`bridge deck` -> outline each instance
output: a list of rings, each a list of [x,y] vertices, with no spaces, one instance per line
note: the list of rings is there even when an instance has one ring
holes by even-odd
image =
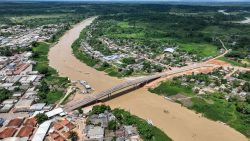
[[[157,79],[161,77],[165,77],[169,75],[177,74],[183,72],[200,68],[205,67],[214,67],[214,65],[206,64],[194,64],[196,65],[188,66],[184,67],[177,70],[174,70],[157,74],[156,74],[149,76],[145,76],[145,77],[134,80],[127,81],[123,83],[119,84],[101,92],[87,96],[83,99],[77,101],[71,104],[66,105],[64,109],[68,112],[73,110],[79,107],[87,105],[103,98],[107,96],[112,93],[116,92],[125,88],[139,84],[145,83],[155,79]]]

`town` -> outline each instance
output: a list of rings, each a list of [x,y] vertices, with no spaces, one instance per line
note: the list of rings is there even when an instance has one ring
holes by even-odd
[[[29,0],[29,2],[12,0],[13,1],[0,1],[0,141],[7,141],[167,141],[248,141],[250,136],[250,49],[250,21],[250,3],[206,2],[198,2],[187,3],[182,1],[165,3],[165,0],[158,2],[153,1],[109,2],[97,0],[93,2],[68,1],[63,2],[59,0],[47,2]]]
[[[174,67],[181,67],[189,65],[196,62],[205,61],[210,59],[214,56],[199,56],[196,54],[186,52],[174,43],[170,43],[154,46],[156,45],[150,44],[147,46],[126,38],[109,38],[106,36],[99,36],[97,31],[104,30],[103,24],[107,24],[106,21],[98,20],[98,22],[95,22],[88,27],[88,29],[83,32],[85,39],[81,44],[81,50],[86,54],[93,58],[101,61],[102,62],[99,68],[102,69],[102,67],[115,67],[122,76],[136,75],[141,74],[148,74],[157,72],[161,72],[165,70],[168,70]],[[224,48],[221,48],[220,53],[226,52]]]
[[[18,48],[31,47],[32,42],[39,41],[47,41],[53,38],[54,38],[55,34],[65,26],[63,24],[59,25],[51,24],[41,26],[34,28],[30,28],[24,25],[16,25],[12,26],[10,25],[6,25],[2,24],[4,25],[0,25],[0,47],[4,47],[15,48],[20,47]]]

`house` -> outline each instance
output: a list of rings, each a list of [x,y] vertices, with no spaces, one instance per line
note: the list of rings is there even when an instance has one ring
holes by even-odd
[[[32,127],[36,127],[37,123],[37,122],[36,118],[33,117],[31,118],[26,119],[26,120],[23,125],[23,126]]]
[[[33,133],[34,128],[33,127],[25,126],[21,128],[17,135],[17,137],[30,137]]]
[[[16,134],[17,129],[16,128],[8,127],[10,128],[6,128],[1,132],[0,133],[0,139],[3,139],[14,136],[15,132]]]
[[[175,49],[173,48],[165,48],[164,51],[164,53],[174,53]]]
[[[50,120],[43,122],[39,127],[35,133],[32,139],[32,141],[43,141],[51,125],[52,121]]]
[[[65,118],[65,119],[59,121],[58,123],[62,125],[63,125],[65,131],[69,131],[75,128],[75,125]]]
[[[44,107],[46,104],[47,103],[38,103],[31,105],[30,110],[33,111],[41,111]]]
[[[89,126],[89,128],[86,135],[89,141],[90,140],[94,140],[103,141],[104,135],[104,128],[98,126],[94,127],[96,126]]]
[[[136,127],[130,126],[124,126],[125,131],[127,136],[131,136],[138,135]]]
[[[16,127],[16,128],[20,126],[21,126],[21,125],[23,122],[23,118],[16,118],[11,120],[10,120],[6,126],[7,127]]]
[[[15,110],[18,111],[27,111],[31,108],[30,107],[32,104],[34,100],[32,99],[21,99],[16,103],[15,108]]]
[[[5,113],[10,111],[14,106],[14,104],[4,104],[4,106],[0,109],[0,113]]]
[[[54,109],[50,111],[45,113],[49,118],[53,117],[60,114],[60,113],[64,112],[62,108],[58,108]]]

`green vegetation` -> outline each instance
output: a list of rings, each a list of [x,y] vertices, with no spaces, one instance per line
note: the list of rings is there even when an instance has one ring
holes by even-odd
[[[116,68],[112,66],[105,62],[103,63],[102,64],[99,60],[95,59],[82,51],[80,48],[81,43],[86,37],[86,33],[88,29],[84,29],[80,34],[79,38],[72,44],[73,54],[81,61],[89,66],[94,67],[98,70],[101,71],[105,71],[108,75],[117,77],[121,77],[121,75]]]
[[[181,48],[182,49],[187,52],[192,54],[196,54],[202,57],[206,57],[219,55],[218,54],[218,50],[216,46],[215,45],[207,44],[191,43],[187,44],[180,44]]]
[[[90,115],[96,114],[100,114],[105,112],[106,111],[111,111],[111,108],[109,106],[103,105],[95,105],[97,106],[93,106],[92,111],[91,109]]]
[[[79,137],[77,132],[73,131],[70,131],[70,136],[68,137],[72,140],[70,141],[77,141]]]
[[[48,119],[47,115],[43,113],[40,113],[35,116],[35,117],[38,123],[40,124],[47,120],[48,120]]]
[[[132,57],[128,57],[130,58],[126,58],[122,59],[122,62],[125,64],[129,65],[130,64],[134,64],[136,62],[134,58]]]
[[[203,115],[213,120],[219,120],[229,125],[234,128],[248,137],[250,137],[250,129],[249,125],[250,115],[249,117],[250,111],[250,105],[245,102],[237,101],[226,101],[223,94],[211,94],[206,96],[205,100],[204,100],[200,98],[192,98],[193,106],[190,108],[200,113],[203,113]],[[214,102],[212,104],[207,102],[205,102],[208,100],[210,100]]]
[[[165,81],[167,82],[162,82],[159,86],[153,89],[150,89],[150,92],[154,93],[161,94],[168,96],[170,96],[175,95],[179,93],[187,96],[192,95],[193,95],[192,88],[193,87],[187,86],[183,86],[179,83],[181,82],[169,81]]]
[[[118,120],[112,121],[111,120],[108,124],[108,129],[111,130],[116,130],[119,125],[132,125],[136,127],[140,136],[145,141],[171,141],[171,140],[166,134],[156,127],[147,123],[146,121],[136,116],[132,115],[128,112],[122,109],[118,109],[118,108],[111,110],[112,109],[108,106],[104,105],[97,105],[93,107],[91,113],[90,111],[90,115],[94,114],[98,114],[103,113],[106,111],[112,112],[117,119]]]
[[[229,125],[234,128],[248,137],[250,137],[250,129],[249,125],[250,115],[249,117],[250,111],[250,104],[247,103],[247,99],[246,101],[241,101],[238,97],[234,97],[228,100],[229,101],[225,100],[225,95],[221,93],[217,93],[207,94],[199,96],[196,96],[194,92],[192,92],[192,85],[182,86],[181,86],[179,81],[174,79],[175,80],[163,82],[157,87],[153,89],[150,89],[151,92],[162,95],[171,96],[178,94],[183,94],[183,95],[191,97],[192,104],[189,108],[203,114],[206,117],[213,120],[218,120],[223,122]],[[197,76],[195,75],[188,78],[189,79],[193,77],[197,77],[196,79],[199,77],[201,81],[206,81],[208,77],[205,77],[205,73]]]
[[[41,85],[39,89],[40,90],[38,94],[40,99],[40,101],[52,104],[56,102],[64,96],[64,88],[65,90],[69,82],[68,78],[60,77],[58,76],[57,72],[53,68],[49,67],[48,60],[48,56],[49,48],[50,44],[40,42],[36,44],[35,45],[32,49],[33,54],[33,60],[36,61],[36,65],[34,66],[34,70],[36,70],[45,75],[45,76],[42,81]]]
[[[132,125],[136,126],[138,131],[140,135],[143,139],[145,141],[171,141],[171,140],[166,134],[156,127],[147,123],[146,121],[136,116],[132,115],[128,112],[123,110],[124,109],[115,109],[111,111],[116,117],[119,123],[127,125]]]
[[[232,65],[237,66],[243,67],[244,65],[237,61],[232,60],[226,57],[220,57],[219,59],[228,63]]]
[[[242,79],[246,81],[250,81],[250,72],[248,71],[246,72],[242,73],[244,72],[239,73],[239,74],[238,78],[241,79]]]
[[[73,43],[71,47],[72,47],[74,55],[81,61],[88,65],[89,66],[93,67],[94,66],[100,61],[96,60],[82,51],[80,48],[81,42],[83,42],[84,38],[85,40],[87,29],[84,29],[80,34],[79,38]]]
[[[7,99],[9,99],[12,95],[10,91],[6,89],[2,88],[0,88],[0,103]]]

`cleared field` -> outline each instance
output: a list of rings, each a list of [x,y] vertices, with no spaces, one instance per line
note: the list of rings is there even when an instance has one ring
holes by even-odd
[[[181,49],[190,53],[196,54],[202,56],[200,57],[205,57],[214,56],[218,55],[218,50],[216,46],[209,44],[205,44],[191,43],[185,44],[187,43],[180,43],[180,47]]]

